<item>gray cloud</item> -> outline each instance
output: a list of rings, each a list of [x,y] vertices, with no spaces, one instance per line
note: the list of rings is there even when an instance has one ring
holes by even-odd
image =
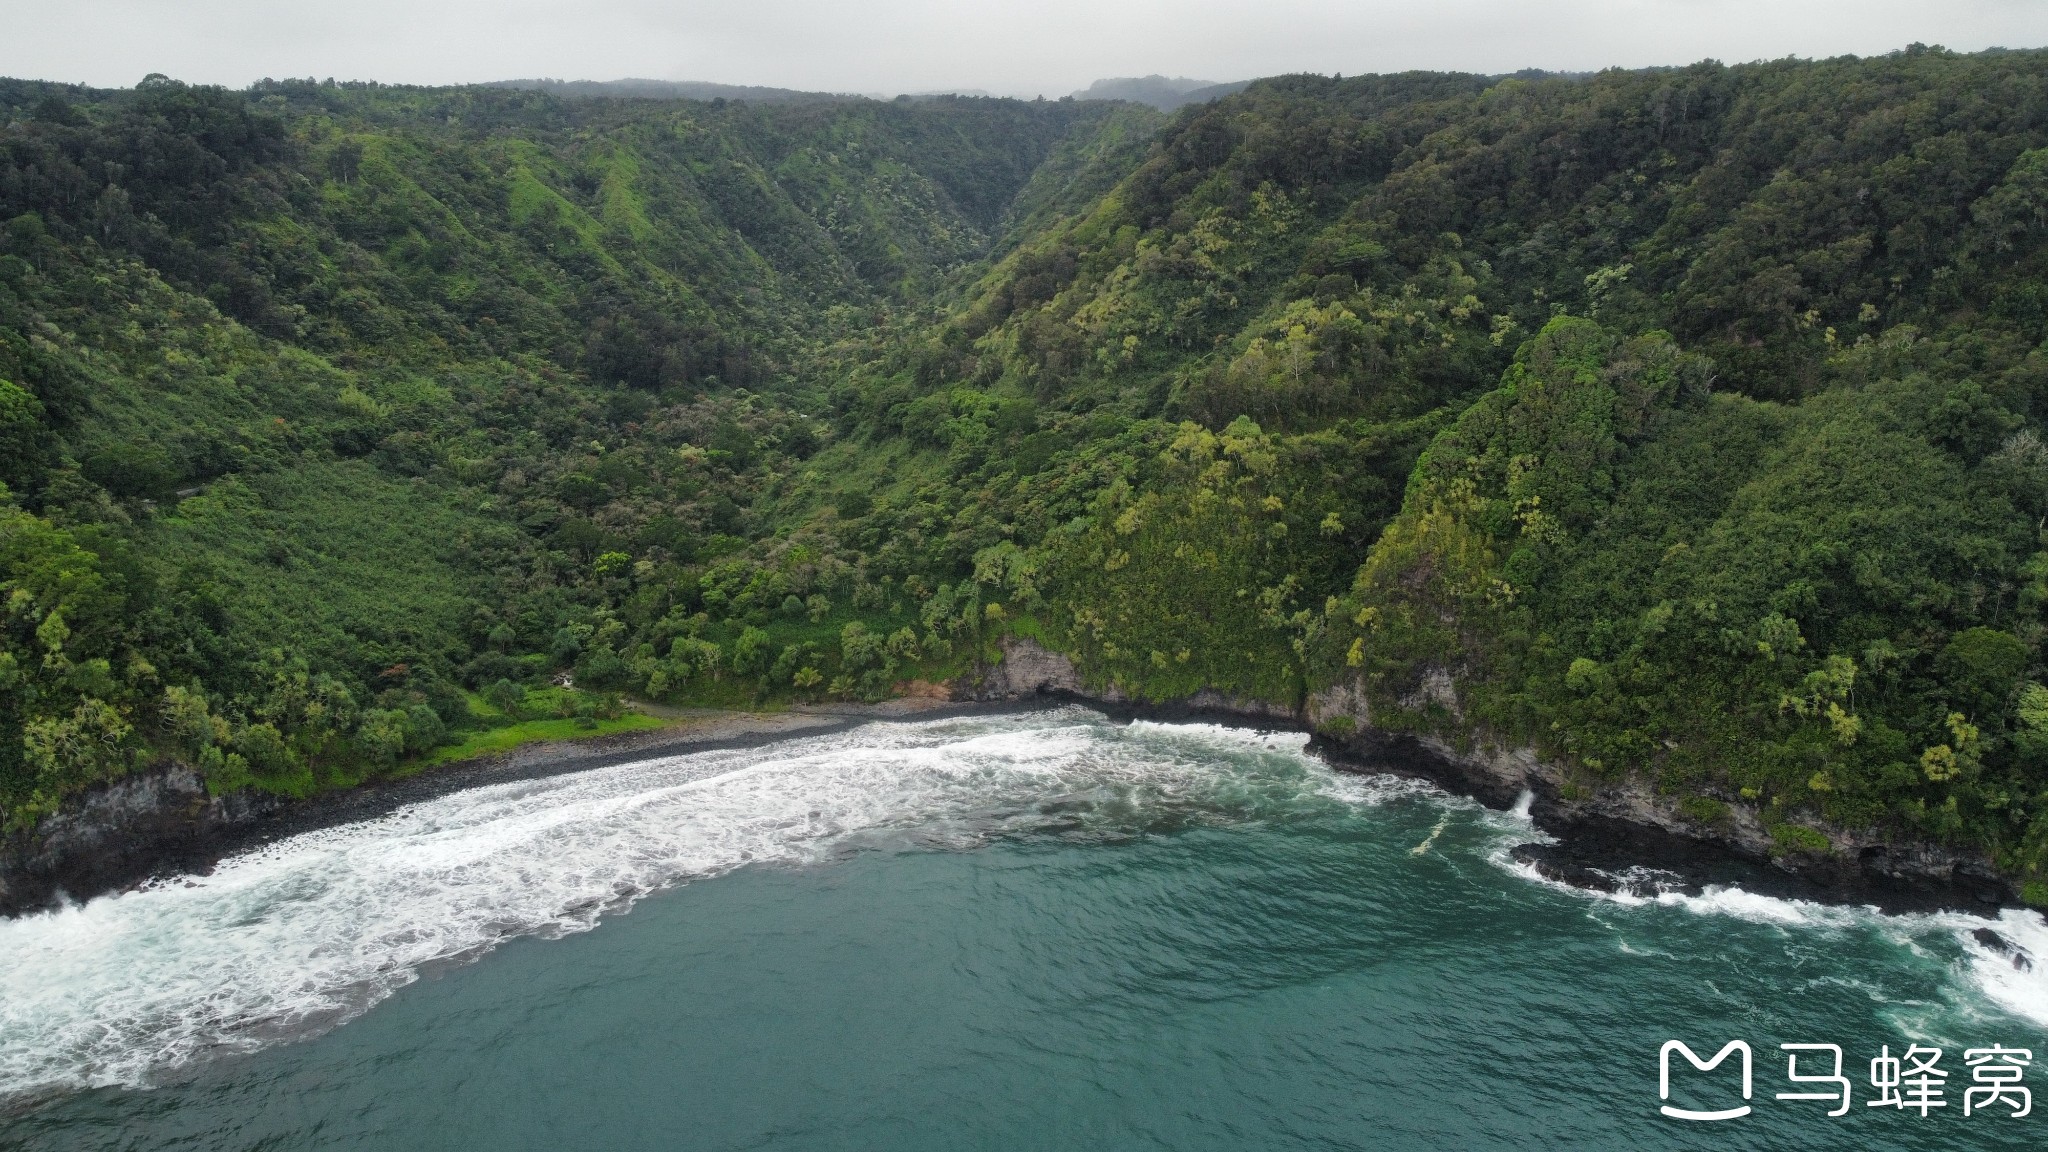
[[[0,0],[0,74],[124,86],[151,72],[238,87],[263,76],[316,76],[444,84],[525,76],[605,79],[632,76],[884,93],[959,86],[1012,94],[1062,95],[1099,77],[1159,72],[1227,80],[1292,71],[1359,73],[1422,68],[1499,72],[1531,67],[1565,70],[1887,51],[1917,41],[1964,50],[2048,45],[2048,4],[2037,0],[1109,0],[591,0],[575,4],[517,0],[321,0]]]

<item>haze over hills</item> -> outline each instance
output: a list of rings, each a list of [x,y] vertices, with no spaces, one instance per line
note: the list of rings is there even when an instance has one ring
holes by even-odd
[[[1170,111],[1187,104],[1206,102],[1244,89],[1251,81],[1242,81],[1223,83],[1179,77],[1170,78],[1155,74],[1144,77],[1099,79],[1086,88],[1073,93],[1074,98],[1084,100],[1124,100],[1147,104],[1164,111]]]
[[[1645,781],[1700,828],[1757,828],[1781,854],[1826,854],[1842,830],[1983,849],[2048,904],[2048,288],[2048,53],[1911,50],[1878,57],[1504,78],[1452,73],[1274,77],[1174,114],[1109,100],[583,100],[545,89],[264,83],[238,93],[153,78],[133,91],[0,81],[0,800],[23,829],[96,784],[174,756],[198,766],[214,789],[300,793],[352,784],[482,730],[617,710],[619,693],[681,705],[865,698],[972,675],[1023,639],[1070,655],[1086,684],[1139,699],[1352,700],[1328,732],[1372,728],[1532,748],[1586,791]]]
[[[726,84],[696,81],[673,81],[636,78],[602,81],[537,78],[496,81],[485,86],[541,91],[563,96],[603,96],[652,99],[739,100],[767,103],[825,102],[861,98],[856,94],[813,92],[771,87]]]
[[[634,78],[606,81],[537,78],[497,81],[485,86],[544,91],[559,96],[603,96],[652,99],[739,100],[767,103],[824,102],[866,98],[889,99],[889,94],[831,93],[694,81],[672,81]],[[1100,79],[1071,95],[1076,100],[1120,100],[1146,104],[1167,112],[1190,103],[1200,103],[1242,90],[1250,81],[1223,83],[1153,75],[1139,78]],[[917,91],[903,94],[915,100],[948,95],[993,98],[985,89],[963,87]]]

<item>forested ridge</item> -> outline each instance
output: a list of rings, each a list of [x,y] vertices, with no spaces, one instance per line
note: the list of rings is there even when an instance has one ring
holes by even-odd
[[[730,704],[878,696],[969,673],[1012,634],[1071,655],[1091,683],[1160,701],[1206,689],[1293,705],[1334,684],[1360,688],[1377,727],[1535,747],[1588,788],[1634,773],[1710,824],[1751,805],[1785,852],[1826,851],[1828,827],[1983,848],[2048,903],[2048,443],[2048,53],[1913,49],[1882,57],[1524,77],[1283,76],[1167,117],[1131,104],[963,99],[780,104],[569,98],[542,92],[266,82],[236,93],[152,78],[131,92],[0,81],[0,593],[0,798],[23,829],[81,789],[168,754],[197,764],[213,787],[306,793],[409,767],[466,734],[559,714],[597,724],[621,699]]]

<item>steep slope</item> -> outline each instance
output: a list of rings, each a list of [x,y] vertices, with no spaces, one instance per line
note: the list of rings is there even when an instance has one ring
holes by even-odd
[[[0,256],[0,433],[9,440],[7,722],[22,734],[6,792],[18,821],[160,749],[206,764],[215,786],[298,790],[351,780],[421,751],[485,707],[603,706],[544,683],[682,702],[885,696],[907,679],[972,676],[1010,637],[1070,654],[1087,684],[1154,701],[1213,690],[1285,709],[1345,689],[1376,727],[1536,750],[1585,791],[1640,784],[1705,827],[1750,811],[1788,854],[1824,852],[1844,829],[1982,850],[2028,881],[2048,881],[2048,676],[2042,660],[2048,453],[2041,445],[2048,324],[2048,55],[1915,49],[1885,57],[1506,79],[1441,74],[1274,78],[1163,120],[1132,104],[941,99],[767,106],[549,97],[535,92],[267,86],[239,95],[153,84],[124,95],[7,88],[6,256]]]
[[[0,792],[16,824],[168,747],[200,760],[223,789],[252,783],[293,791],[352,780],[431,746],[477,711],[456,688],[506,682],[512,714],[528,707],[512,684],[544,675],[598,629],[583,622],[623,563],[668,564],[733,550],[759,531],[746,506],[832,433],[799,413],[817,392],[816,352],[924,299],[1014,225],[1012,203],[1056,153],[1065,179],[1033,190],[1029,204],[1045,212],[1140,131],[1127,108],[969,100],[761,107],[627,100],[563,100],[526,92],[268,84],[241,95],[154,79],[128,94],[9,82],[0,91],[9,122],[0,141],[0,435],[5,435],[7,644],[0,696]]]
[[[1710,827],[1734,805],[1756,808],[1784,852],[1825,851],[1829,826],[1981,845],[2029,876],[2048,864],[2048,696],[2040,657],[2043,487],[2039,173],[2048,129],[2042,56],[1913,51],[1884,58],[1605,74],[1582,81],[1449,77],[1281,78],[1175,119],[1148,160],[1098,207],[1011,255],[923,354],[992,395],[1031,396],[1044,423],[1074,442],[1116,432],[1008,485],[983,470],[962,487],[994,493],[1027,548],[1007,589],[1096,683],[1161,700],[1208,688],[1291,703],[1357,677],[1377,726],[1532,747],[1583,774],[1584,788],[1642,773]],[[870,387],[861,394],[874,428],[933,401]],[[1092,470],[1084,495],[1042,513],[1040,501]]]

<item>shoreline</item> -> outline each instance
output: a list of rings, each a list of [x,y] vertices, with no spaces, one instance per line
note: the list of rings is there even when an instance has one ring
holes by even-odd
[[[20,916],[139,887],[150,880],[207,873],[223,859],[305,832],[378,818],[409,804],[474,788],[697,752],[758,747],[788,739],[835,734],[872,722],[1031,712],[1078,704],[1115,720],[1208,723],[1305,734],[1309,750],[1338,771],[1419,778],[1495,810],[1513,809],[1527,792],[1533,837],[1512,854],[1544,878],[1579,888],[1645,896],[1731,886],[1777,898],[1874,907],[1884,914],[1962,912],[1994,920],[2001,908],[2022,906],[2003,878],[1953,868],[1899,867],[1887,858],[1792,860],[1759,856],[1735,843],[1672,830],[1638,813],[1633,818],[1565,799],[1539,777],[1505,778],[1495,765],[1407,736],[1368,730],[1340,739],[1317,731],[1302,715],[1212,698],[1154,704],[1098,697],[1065,684],[1018,687],[998,681],[991,692],[965,698],[901,697],[876,704],[805,705],[778,712],[713,711],[659,728],[592,738],[544,741],[300,800],[263,796],[207,797],[191,770],[172,764],[114,785],[40,845],[0,845],[0,917]]]
[[[1732,832],[1671,825],[1640,792],[1625,787],[1579,799],[1568,799],[1555,780],[1533,770],[1505,785],[1496,760],[1464,755],[1412,736],[1369,732],[1338,742],[1317,734],[1313,745],[1328,758],[1425,779],[1495,810],[1508,811],[1525,802],[1532,828],[1550,839],[1516,845],[1510,855],[1545,879],[1581,889],[1650,898],[1669,893],[1696,896],[1711,888],[1738,888],[1757,895],[1822,904],[1870,907],[1886,915],[1960,913],[1994,921],[2004,908],[2026,908],[2011,883],[1975,859],[1922,844],[1868,844],[1852,855],[1780,855],[1762,851]]]
[[[900,699],[880,703],[804,706],[774,713],[715,710],[661,727],[603,736],[536,741],[511,749],[425,768],[412,774],[309,798],[238,834],[225,835],[210,864],[260,845],[311,831],[379,818],[405,806],[475,788],[562,775],[645,760],[702,752],[756,748],[786,740],[835,734],[879,720],[940,719],[948,715],[990,711],[980,705]]]
[[[1532,840],[1511,850],[1513,857],[1545,879],[1586,890],[1651,898],[1667,892],[1695,896],[1712,887],[1736,887],[1758,895],[1830,905],[1871,907],[1886,915],[1952,912],[1994,921],[2002,908],[2026,908],[2003,877],[1957,867],[1929,869],[1904,845],[1895,855],[1866,851],[1853,860],[1773,858],[1747,851],[1731,839],[1691,836],[1643,818],[1633,819],[1600,810],[1600,805],[1568,801],[1538,776],[1506,781],[1493,766],[1409,735],[1370,730],[1340,739],[1318,731],[1302,717],[1205,702],[1148,704],[1100,699],[1065,689],[1047,696],[1092,708],[1115,719],[1218,723],[1271,731],[1295,731],[1309,736],[1308,750],[1339,771],[1358,774],[1385,774],[1423,780],[1496,811],[1512,811],[1527,797]]]
[[[778,712],[711,711],[661,727],[603,736],[540,741],[300,799],[258,794],[208,797],[197,775],[184,765],[160,764],[127,777],[86,798],[81,811],[64,815],[38,842],[22,837],[0,845],[0,918],[13,918],[134,889],[152,880],[209,873],[220,861],[295,835],[379,818],[405,806],[478,787],[535,779],[673,755],[757,747],[788,739],[838,733],[875,721],[942,718],[949,715],[1032,710],[1050,705],[1025,701],[1010,704],[902,698],[872,704],[805,705]]]

